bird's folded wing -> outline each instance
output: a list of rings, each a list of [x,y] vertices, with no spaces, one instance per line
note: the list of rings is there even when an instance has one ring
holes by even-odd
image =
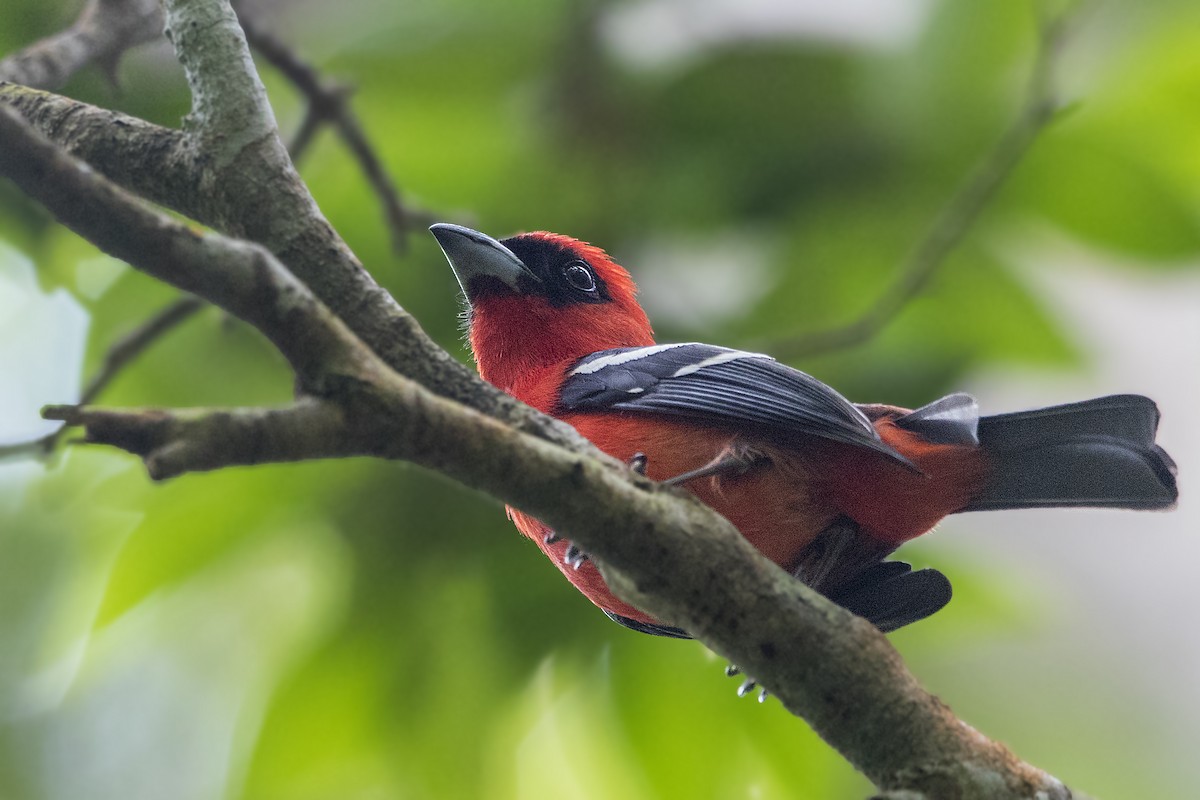
[[[749,430],[784,441],[798,435],[815,436],[879,451],[904,464],[908,461],[882,442],[871,423],[861,411],[833,389],[805,373],[782,364],[767,355],[696,343],[605,350],[585,357],[568,369],[557,404],[560,412],[628,411],[681,417],[744,431]]]

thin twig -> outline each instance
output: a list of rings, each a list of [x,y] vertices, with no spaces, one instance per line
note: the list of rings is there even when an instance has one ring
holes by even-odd
[[[884,329],[909,302],[921,292],[991,203],[1040,134],[1055,118],[1061,107],[1054,86],[1055,65],[1061,53],[1069,24],[1069,14],[1063,13],[1052,18],[1040,20],[1038,45],[1027,90],[1017,118],[968,177],[903,263],[896,278],[862,315],[847,324],[763,343],[758,346],[784,359],[794,359],[837,350],[864,343]]]
[[[299,163],[307,151],[325,121],[314,105],[308,105],[303,120],[287,145],[288,151],[294,163]]]
[[[135,360],[155,343],[207,305],[201,298],[186,294],[165,307],[134,329],[114,342],[107,351],[100,367],[87,383],[79,398],[78,405],[89,405],[105,390],[124,368]],[[49,454],[55,449],[67,427],[61,426],[52,432],[33,440],[0,446],[0,459],[31,454]]]
[[[39,89],[54,89],[64,84],[75,72],[92,63],[98,63],[114,84],[118,61],[125,51],[137,45],[157,39],[162,35],[163,21],[162,9],[156,0],[89,0],[76,20],[67,28],[0,60],[0,79]]]
[[[105,356],[100,369],[88,383],[79,400],[80,405],[89,404],[105,389],[124,367],[135,359],[168,332],[174,329],[206,306],[206,302],[197,296],[186,295],[179,298],[161,310],[140,326],[113,343]]]
[[[303,59],[281,39],[246,13],[242,3],[234,3],[248,43],[291,82],[307,99],[308,107],[303,121],[289,148],[294,161],[300,158],[320,128],[326,123],[334,125],[382,204],[395,252],[405,252],[408,232],[423,229],[437,219],[427,212],[408,208],[403,202],[397,185],[387,172],[349,103],[354,87],[323,77],[313,65]]]

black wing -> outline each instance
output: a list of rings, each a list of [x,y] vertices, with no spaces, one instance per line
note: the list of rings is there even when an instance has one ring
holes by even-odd
[[[908,563],[897,561],[885,561],[867,569],[853,581],[828,595],[830,599],[853,613],[865,618],[877,627],[881,632],[888,633],[926,618],[944,607],[952,598],[952,588],[948,579],[939,571],[929,568],[913,571]]]
[[[812,377],[764,355],[695,343],[604,350],[581,359],[568,373],[559,398],[559,411],[596,411],[621,410],[678,416],[715,424],[757,427],[773,438],[785,440],[795,435],[810,435],[876,450],[908,465],[907,460],[883,443],[865,415],[836,391]]]
[[[615,613],[605,609],[601,610],[612,620],[625,627],[640,633],[679,639],[688,639],[692,638],[687,632],[679,628],[653,623],[644,623]]]

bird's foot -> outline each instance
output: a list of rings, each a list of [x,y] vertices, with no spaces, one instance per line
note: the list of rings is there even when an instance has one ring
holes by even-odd
[[[566,550],[563,555],[563,562],[574,569],[578,571],[584,563],[589,560],[589,556],[582,550],[573,543],[568,541]],[[565,540],[554,531],[549,531],[544,535],[543,540],[546,545],[553,545]]]
[[[563,557],[564,563],[571,567],[575,570],[579,570],[582,565],[589,559],[588,555],[573,543],[569,543]]]
[[[757,684],[756,679],[747,677],[737,690],[738,697],[743,697],[749,694],[756,688]],[[729,663],[725,668],[725,676],[732,677],[742,674],[741,669],[737,666]],[[761,687],[758,696],[758,702],[763,704],[770,695],[769,691]]]
[[[707,464],[696,469],[688,471],[662,481],[664,485],[677,486],[699,478],[722,475],[730,475],[739,476],[744,474],[752,468],[766,460],[763,456],[751,450],[745,448],[729,447]]]
[[[645,453],[639,451],[634,453],[626,463],[631,470],[640,475],[645,475],[648,464],[648,458]]]

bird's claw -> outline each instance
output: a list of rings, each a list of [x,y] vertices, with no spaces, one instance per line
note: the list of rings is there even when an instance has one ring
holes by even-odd
[[[757,685],[756,679],[752,678],[747,678],[738,688],[737,693],[738,697],[743,697],[751,693]],[[733,677],[742,674],[741,668],[733,664],[727,664],[724,670],[726,677]],[[759,703],[764,703],[771,693],[765,688],[760,688],[757,699]]]
[[[563,556],[563,562],[577,571],[589,559],[588,555],[573,543],[569,542]],[[550,530],[545,533],[543,537],[543,541],[545,545],[553,545],[564,540],[557,532]]]
[[[564,555],[564,563],[576,570],[579,570],[583,563],[588,560],[588,555],[572,543],[568,545]]]
[[[648,458],[646,454],[640,451],[634,453],[626,463],[631,470],[640,475],[645,475],[648,465]]]

